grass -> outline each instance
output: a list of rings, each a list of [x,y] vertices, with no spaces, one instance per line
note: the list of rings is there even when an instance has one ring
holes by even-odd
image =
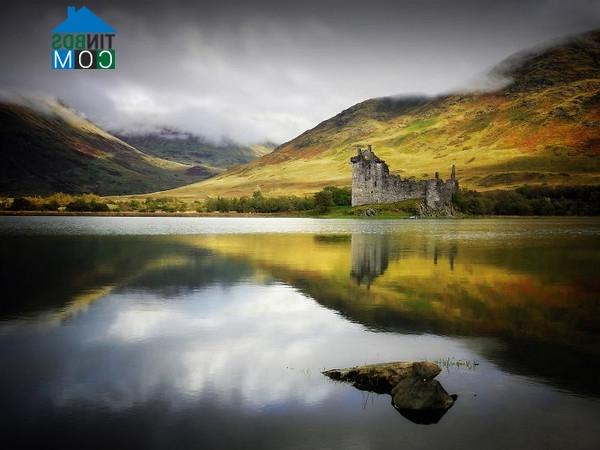
[[[387,219],[408,218],[417,214],[417,207],[419,202],[416,200],[405,200],[405,201],[389,204],[383,204],[363,205],[354,207],[350,206],[336,206],[331,208],[326,214],[317,215],[313,210],[306,214],[312,217],[333,218],[350,218]],[[369,209],[376,212],[374,216],[367,216],[366,213]]]
[[[459,369],[464,368],[468,370],[474,370],[479,364],[478,362],[469,360],[456,359],[455,357],[447,357],[445,358],[441,358],[434,361],[435,363],[448,372],[450,372],[450,368],[454,368]]]

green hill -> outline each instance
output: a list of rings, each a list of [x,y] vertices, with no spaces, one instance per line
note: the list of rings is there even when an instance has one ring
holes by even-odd
[[[219,173],[234,166],[247,163],[271,152],[277,145],[268,142],[259,144],[244,145],[225,140],[216,144],[196,134],[165,128],[151,133],[131,133],[115,134],[121,139],[148,154],[180,163],[205,167],[215,173]]]
[[[98,127],[61,103],[45,99],[28,98],[21,104],[1,102],[0,107],[0,193],[6,195],[23,195],[46,194],[54,192],[112,194],[139,193],[167,189],[186,184],[211,176],[215,173],[205,168],[165,160],[142,152]]]
[[[372,144],[378,156],[387,161],[391,170],[403,176],[430,177],[438,170],[445,177],[454,163],[462,186],[479,190],[511,188],[525,184],[570,185],[600,184],[600,31],[593,31],[538,50],[518,54],[499,64],[493,73],[510,79],[504,87],[493,92],[459,93],[432,98],[381,98],[368,100],[351,107],[257,160],[205,181],[169,191],[164,194],[187,198],[248,195],[259,187],[265,195],[300,194],[314,192],[327,185],[350,185],[350,156],[355,153],[356,147]]]

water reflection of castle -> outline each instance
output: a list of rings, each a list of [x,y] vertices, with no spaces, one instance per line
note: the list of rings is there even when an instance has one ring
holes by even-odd
[[[353,234],[351,240],[351,247],[352,265],[351,276],[359,285],[364,283],[370,286],[373,280],[378,276],[383,274],[388,267],[389,253],[389,235],[383,234]]]
[[[386,234],[353,234],[351,238],[351,276],[359,285],[364,284],[370,286],[377,277],[384,274],[388,267],[390,259],[395,260],[399,258],[402,251],[402,241],[398,240],[398,236],[393,236]],[[441,255],[446,254],[450,266],[450,270],[454,270],[454,265],[457,254],[457,246],[453,243],[448,246],[448,248],[441,250],[439,245],[435,243],[424,243],[423,247],[419,249],[413,247],[404,249],[408,251],[419,251],[424,253],[425,257],[431,258],[434,265],[437,265]],[[408,246],[416,245],[411,242],[403,242]]]

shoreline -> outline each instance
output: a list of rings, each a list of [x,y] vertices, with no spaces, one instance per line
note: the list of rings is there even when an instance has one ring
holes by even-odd
[[[326,214],[320,215],[314,215],[267,213],[239,213],[235,212],[223,213],[178,212],[174,213],[164,212],[111,212],[73,211],[69,212],[53,211],[0,211],[0,217],[5,216],[21,216],[26,217],[30,216],[63,217],[178,217],[201,218],[296,218],[319,219],[348,219],[371,220],[423,220],[434,219],[438,220],[471,219],[510,218],[594,218],[599,216],[581,215],[462,215],[437,217],[419,216],[394,215],[384,214],[377,216],[352,216],[330,215]]]
[[[177,212],[173,213],[165,212],[130,212],[128,211],[114,212],[72,211],[68,212],[54,211],[0,211],[0,216],[80,216],[103,217],[308,217],[306,216],[282,215],[267,213],[210,213],[188,212]]]

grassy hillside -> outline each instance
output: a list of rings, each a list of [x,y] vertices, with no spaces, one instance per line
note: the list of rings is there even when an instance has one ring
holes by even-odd
[[[212,172],[189,165],[169,161],[146,154],[101,129],[72,110],[57,102],[43,99],[24,99],[26,104],[0,103],[0,193],[6,195],[46,194],[54,192],[112,194],[149,192],[184,185],[211,176]]]
[[[163,129],[155,132],[142,134],[116,134],[119,138],[148,154],[180,163],[203,167],[214,173],[219,173],[230,167],[247,163],[271,152],[277,145],[270,143],[243,145],[230,141],[214,143],[194,134],[168,129]]]
[[[593,31],[540,51],[518,54],[501,63],[494,72],[510,79],[510,83],[498,91],[483,93],[460,93],[433,98],[378,98],[360,103],[323,122],[262,158],[208,180],[173,190],[166,194],[187,198],[248,195],[259,187],[265,195],[300,194],[314,192],[327,185],[350,185],[350,157],[359,145],[371,144],[378,155],[387,161],[392,171],[403,176],[432,177],[436,170],[446,177],[452,164],[456,164],[458,177],[463,187],[481,190],[516,187],[525,184],[572,185],[600,185],[600,31]]]

